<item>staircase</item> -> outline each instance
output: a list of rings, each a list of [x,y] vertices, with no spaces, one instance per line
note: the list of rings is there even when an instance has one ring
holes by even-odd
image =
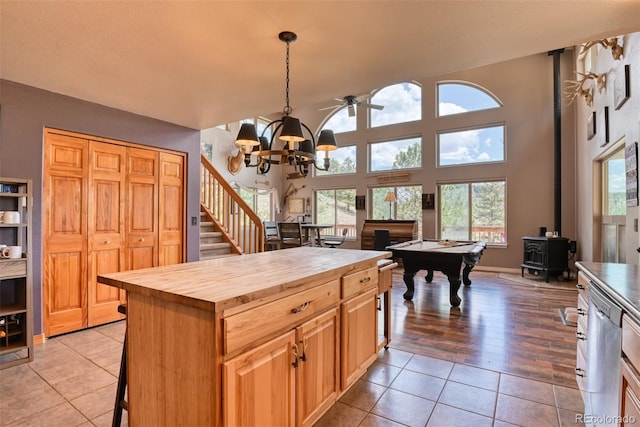
[[[200,220],[200,260],[215,258],[234,255],[231,250],[231,244],[223,241],[223,233],[219,231],[215,231],[214,223],[207,221],[206,214],[201,213]]]

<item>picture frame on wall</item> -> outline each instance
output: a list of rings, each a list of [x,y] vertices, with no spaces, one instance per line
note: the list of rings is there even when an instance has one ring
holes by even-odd
[[[630,95],[630,65],[626,64],[617,74],[613,84],[614,88],[614,104],[615,110],[619,110],[625,103],[629,99]]]
[[[288,213],[293,214],[304,214],[305,212],[305,199],[303,198],[289,198],[288,203]]]
[[[587,139],[590,140],[596,135],[597,128],[596,127],[596,113],[594,110],[589,116],[587,120]]]
[[[606,145],[610,142],[609,131],[609,107],[606,105],[600,113],[600,116],[598,121],[600,124],[601,133],[600,138],[600,146],[602,147]]]
[[[638,154],[638,142],[635,142],[625,147],[625,161],[626,183],[626,206],[631,207],[638,206],[638,162],[637,158]]]

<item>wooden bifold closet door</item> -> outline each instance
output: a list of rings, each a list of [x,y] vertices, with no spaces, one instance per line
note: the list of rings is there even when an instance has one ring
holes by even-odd
[[[121,318],[116,307],[126,299],[124,291],[97,283],[96,276],[100,274],[184,262],[184,159],[182,155],[135,147],[117,141],[101,140],[61,131],[47,130],[45,136],[43,211],[43,303],[45,336],[51,336],[109,322]]]

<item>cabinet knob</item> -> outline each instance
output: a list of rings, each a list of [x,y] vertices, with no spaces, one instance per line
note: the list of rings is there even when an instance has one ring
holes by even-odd
[[[139,242],[144,242],[145,239],[141,237],[140,239],[139,237]]]
[[[105,240],[104,243],[105,244],[107,245],[111,243],[111,241],[109,240]]]

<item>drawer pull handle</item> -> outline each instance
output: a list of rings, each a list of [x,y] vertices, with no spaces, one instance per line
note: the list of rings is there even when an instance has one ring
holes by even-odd
[[[306,363],[307,358],[306,355],[307,344],[305,340],[304,340],[300,342],[302,349],[302,354],[299,359]]]
[[[112,242],[109,240],[105,240],[104,243],[106,245],[110,244]]]
[[[145,239],[141,237],[140,239],[139,237],[139,242],[144,242]]]
[[[576,332],[576,338],[580,340],[586,340],[586,337],[584,333],[582,332]]]
[[[579,284],[576,284],[576,287],[581,290],[584,290],[585,288],[581,283],[577,283]]]
[[[292,309],[291,312],[295,314],[298,313],[305,311],[308,308],[310,304],[310,302],[305,302],[305,303],[299,306]]]
[[[371,279],[371,277],[367,276],[367,277],[361,280],[360,279],[360,283],[365,284],[363,283],[368,283]]]
[[[578,308],[577,311],[577,312],[579,315],[583,315],[583,316],[587,314],[587,311],[586,310],[582,308]]]
[[[585,374],[583,369],[581,368],[575,368],[575,372],[576,376],[585,377]]]
[[[294,359],[292,363],[293,367],[296,368],[298,367],[298,349],[297,344],[293,344],[292,348],[293,354]]]

